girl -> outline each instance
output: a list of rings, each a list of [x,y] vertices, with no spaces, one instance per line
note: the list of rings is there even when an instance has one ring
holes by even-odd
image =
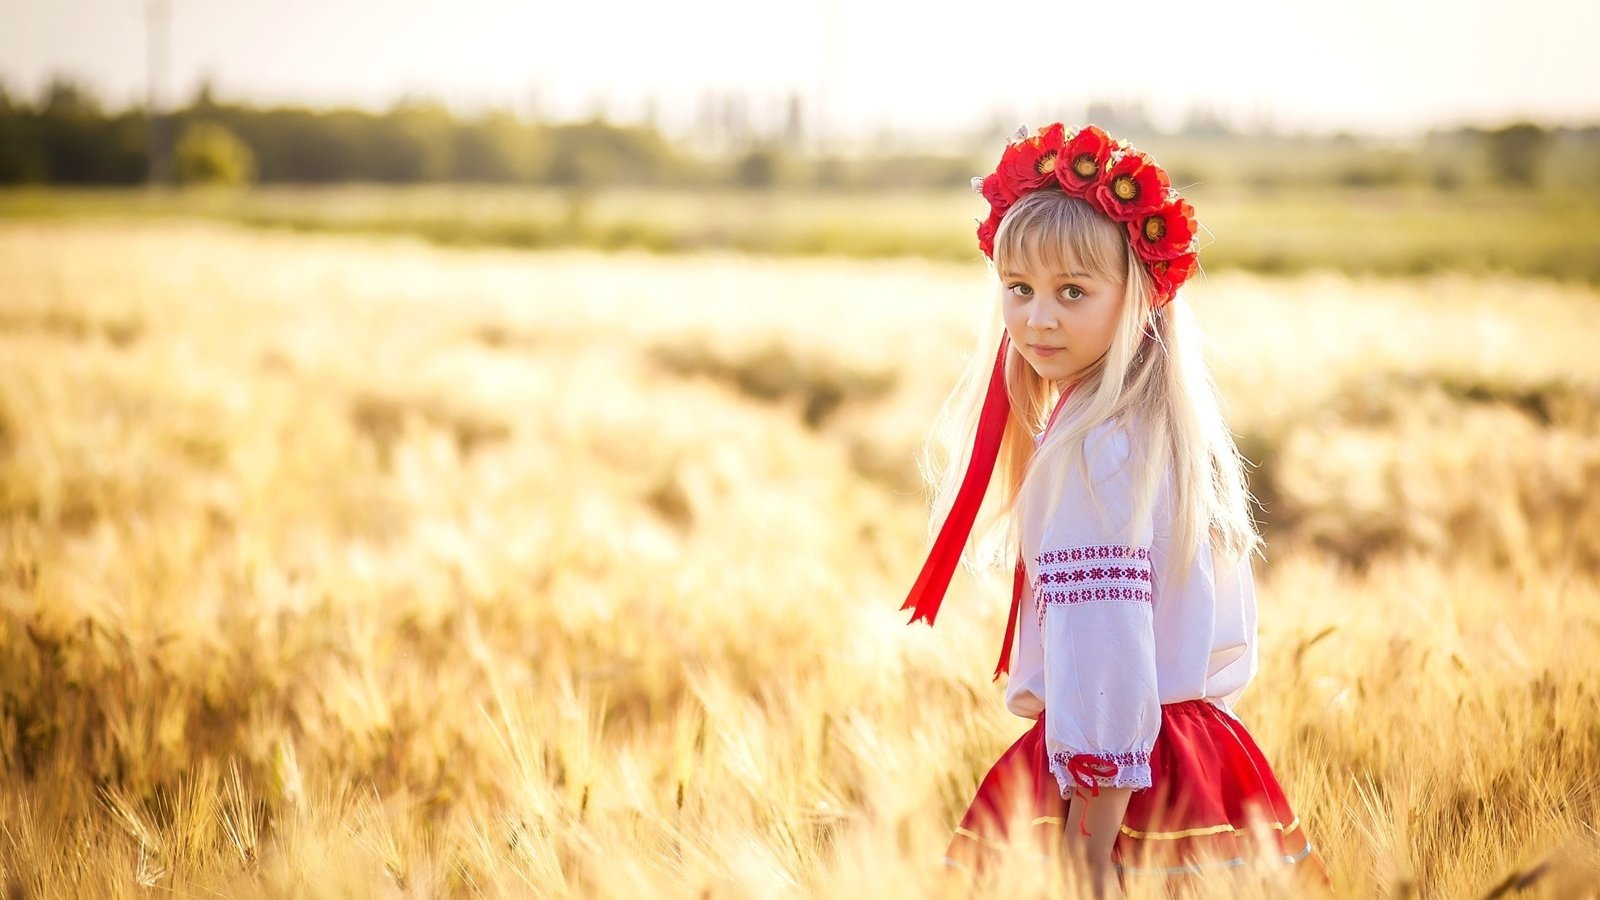
[[[1200,334],[1177,289],[1197,267],[1194,212],[1151,158],[1092,125],[1070,131],[1058,124],[1013,137],[993,174],[973,182],[992,207],[977,236],[1000,278],[999,303],[1004,329],[992,367],[985,352],[945,405],[945,419],[960,426],[951,462],[971,435],[972,453],[958,487],[951,471],[933,474],[937,508],[949,510],[941,531],[905,606],[931,625],[999,460],[1004,544],[1019,546],[1010,619],[995,677],[1009,671],[1005,705],[1034,724],[989,770],[946,850],[949,865],[980,872],[1021,838],[1087,876],[1097,896],[1119,893],[1136,878],[1176,887],[1218,870],[1261,865],[1326,889],[1327,873],[1265,758],[1233,710],[1257,667],[1255,606],[1250,556],[1260,549],[1237,451],[1200,351]],[[1032,598],[1031,615],[1019,615],[1023,593]]]

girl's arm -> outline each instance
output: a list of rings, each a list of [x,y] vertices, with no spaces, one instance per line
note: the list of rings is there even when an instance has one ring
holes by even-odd
[[[1059,500],[1055,512],[1033,522],[1039,537],[1035,560],[1034,599],[1041,626],[1045,669],[1045,738],[1050,767],[1071,806],[1066,830],[1068,849],[1083,853],[1090,865],[1110,869],[1110,854],[1132,791],[1151,787],[1150,757],[1161,722],[1155,667],[1153,604],[1153,531],[1149,516],[1134,516],[1134,479],[1127,433],[1102,427],[1091,432],[1085,447],[1088,477],[1094,481],[1093,504],[1083,472],[1074,464],[1056,478]]]

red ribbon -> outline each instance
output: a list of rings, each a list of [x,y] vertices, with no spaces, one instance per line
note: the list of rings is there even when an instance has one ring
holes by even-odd
[[[1021,604],[1021,599],[1027,579],[1025,566],[1020,552],[1015,565],[1012,598],[1001,653],[992,680],[998,680],[1001,674],[1009,672],[1009,661]]]
[[[1090,797],[1099,797],[1100,787],[1097,776],[1110,778],[1115,776],[1120,768],[1116,763],[1087,754],[1077,754],[1068,759],[1066,768],[1069,774],[1077,785],[1091,789],[1089,797],[1085,797],[1086,802]],[[1086,807],[1079,821],[1080,834],[1085,837],[1091,836],[1084,823],[1087,813]],[[1074,795],[1079,789],[1074,787]]]
[[[1004,374],[1005,361],[1009,344],[1008,335],[1002,334],[985,401],[980,415],[968,468],[949,513],[917,579],[901,609],[915,609],[908,625],[922,619],[932,626],[985,494],[997,457],[1006,422],[1010,414],[1010,406]]]
[[[1087,754],[1076,754],[1067,761],[1067,771],[1076,783],[1091,790],[1091,796],[1098,797],[1100,788],[1098,777],[1113,778],[1121,768],[1115,763]]]

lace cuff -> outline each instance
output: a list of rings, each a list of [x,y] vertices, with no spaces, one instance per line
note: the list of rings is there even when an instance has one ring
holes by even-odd
[[[1056,751],[1050,755],[1049,768],[1057,779],[1062,798],[1070,798],[1074,789],[1079,787],[1097,792],[1099,787],[1131,788],[1137,790],[1152,787],[1152,780],[1148,751],[1138,750],[1129,752],[1096,754]]]

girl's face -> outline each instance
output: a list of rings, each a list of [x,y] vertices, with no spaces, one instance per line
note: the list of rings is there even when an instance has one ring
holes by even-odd
[[[1126,292],[1124,283],[1107,281],[1085,274],[1086,267],[1069,259],[1060,269],[1018,256],[1006,261],[1001,277],[1003,319],[1010,341],[1040,376],[1051,381],[1070,382],[1099,360],[1110,348]]]

